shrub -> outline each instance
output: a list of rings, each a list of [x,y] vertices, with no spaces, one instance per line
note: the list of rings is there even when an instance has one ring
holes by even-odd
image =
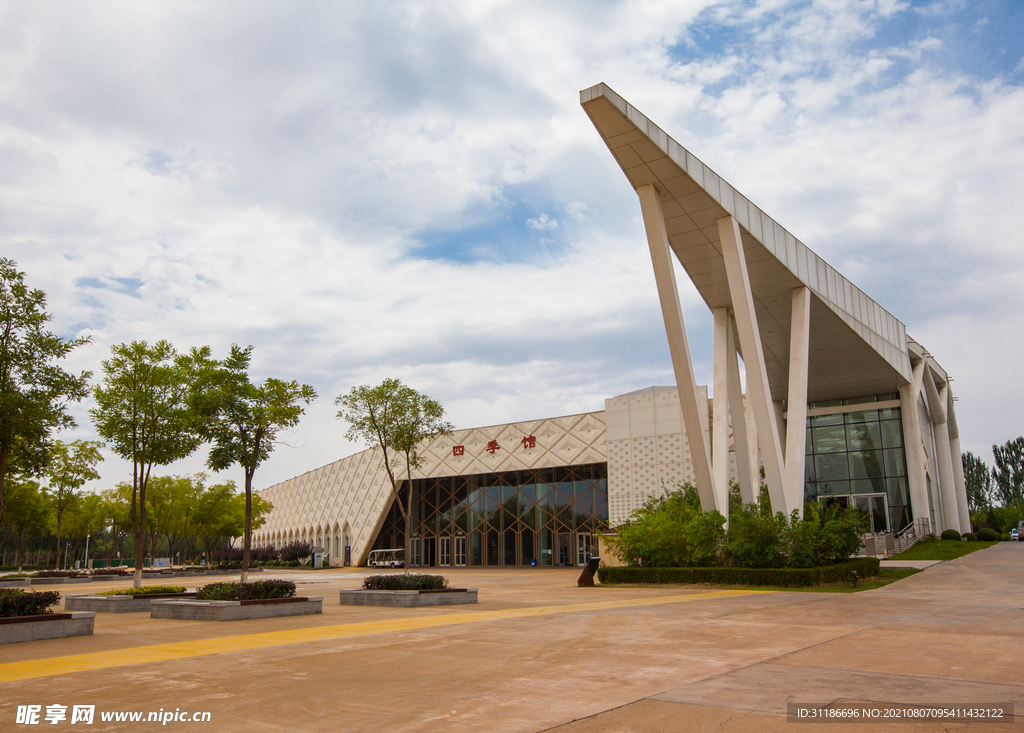
[[[297,563],[298,560],[308,557],[312,554],[312,545],[308,542],[292,542],[283,546],[278,553],[282,561]]]
[[[947,529],[942,532],[940,536],[940,540],[961,540],[961,535],[957,530],[951,529]],[[978,535],[980,536],[986,530],[981,530]]]
[[[280,598],[289,598],[294,596],[296,591],[296,584],[290,581],[278,579],[270,579],[244,583],[236,582],[213,583],[197,589],[196,600],[250,600]]]
[[[51,607],[60,601],[60,593],[55,591],[35,592],[25,592],[20,589],[9,588],[0,590],[0,617],[18,617],[53,613]]]
[[[414,574],[392,574],[388,575],[376,575],[365,577],[362,588],[370,590],[439,590],[448,588],[448,579],[440,575]]]
[[[133,596],[157,594],[182,593],[186,592],[187,588],[183,586],[147,586],[149,587],[120,589],[107,591],[95,594],[93,595],[114,596]]]
[[[831,582],[848,581],[852,579],[851,573],[856,571],[861,578],[879,574],[880,562],[878,558],[858,558],[838,564],[808,568],[753,568],[731,567],[683,568],[629,567],[603,567],[598,569],[598,577],[602,583],[639,583],[648,584],[671,583],[687,584],[700,583],[748,585],[785,587],[807,587]]]
[[[1001,536],[1001,540],[1004,541],[1010,541],[1010,533],[1003,533]]]
[[[968,541],[977,541],[977,537],[974,533],[969,532],[962,534],[962,539]]]
[[[1000,541],[1000,534],[993,529],[987,527],[979,530],[977,534],[978,541]],[[943,539],[946,533],[947,532],[943,532]]]
[[[691,484],[685,484],[677,490],[660,497],[653,497],[631,515],[630,522],[619,530],[619,535],[613,544],[613,549],[627,564],[650,566],[682,566],[715,564],[718,560],[719,548],[725,534],[723,527],[726,519],[717,511],[701,512],[697,491]]]
[[[31,577],[42,578],[73,578],[86,575],[86,573],[72,570],[68,571],[42,570],[34,573]]]

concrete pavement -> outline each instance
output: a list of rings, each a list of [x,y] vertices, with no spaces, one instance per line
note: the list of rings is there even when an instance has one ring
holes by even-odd
[[[280,573],[301,583],[300,593],[325,596],[324,615],[225,623],[153,620],[146,614],[105,614],[97,618],[96,636],[18,644],[0,649],[0,729],[13,729],[18,704],[96,705],[95,730],[134,730],[147,723],[100,722],[100,711],[209,711],[216,731],[541,731],[775,730],[786,727],[785,702],[825,703],[837,700],[951,704],[1014,703],[1024,715],[1024,570],[1024,544],[1002,543],[874,591],[852,594],[777,593],[729,594],[710,588],[575,588],[576,570],[445,570],[455,586],[481,588],[479,605],[412,609],[338,606],[336,589],[358,587],[365,570]],[[951,730],[978,725],[901,723],[884,729]],[[867,730],[862,723],[801,724],[799,730]],[[982,731],[1021,730],[1021,725],[987,723]],[[61,593],[90,592],[91,587],[64,586]],[[166,728],[188,728],[197,724],[169,722]]]

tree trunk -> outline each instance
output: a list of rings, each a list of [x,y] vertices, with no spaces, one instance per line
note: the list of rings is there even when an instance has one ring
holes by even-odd
[[[251,529],[251,521],[252,505],[251,498],[252,480],[254,472],[246,468],[245,473],[245,509],[244,532],[243,550],[241,571],[240,578],[241,582],[247,582],[250,557]]]
[[[412,518],[413,496],[413,487],[411,475],[411,469],[409,453],[406,451],[407,480],[408,492],[406,502],[407,506],[407,510],[405,518],[405,532],[406,546],[405,550],[406,556],[405,571],[406,575],[410,574],[411,553],[412,541]]]

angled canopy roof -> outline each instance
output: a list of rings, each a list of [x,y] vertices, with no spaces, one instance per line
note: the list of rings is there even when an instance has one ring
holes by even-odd
[[[580,92],[580,102],[634,188],[654,184],[661,198],[670,246],[710,309],[730,306],[726,272],[715,220],[731,214],[740,224],[750,280],[773,400],[785,399],[788,388],[789,340],[792,289],[806,285],[812,294],[808,402],[890,392],[912,379],[904,325],[606,85],[600,84]]]

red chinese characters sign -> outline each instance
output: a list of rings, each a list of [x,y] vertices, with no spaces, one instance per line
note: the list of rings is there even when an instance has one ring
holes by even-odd
[[[532,435],[523,437],[521,442],[524,448],[536,448],[536,437]]]
[[[486,451],[492,454],[496,451],[501,449],[500,446],[496,440],[492,440],[487,444]]]
[[[465,451],[464,445],[456,445],[458,446],[453,446],[452,451],[452,455],[457,457],[458,456],[463,456]]]

